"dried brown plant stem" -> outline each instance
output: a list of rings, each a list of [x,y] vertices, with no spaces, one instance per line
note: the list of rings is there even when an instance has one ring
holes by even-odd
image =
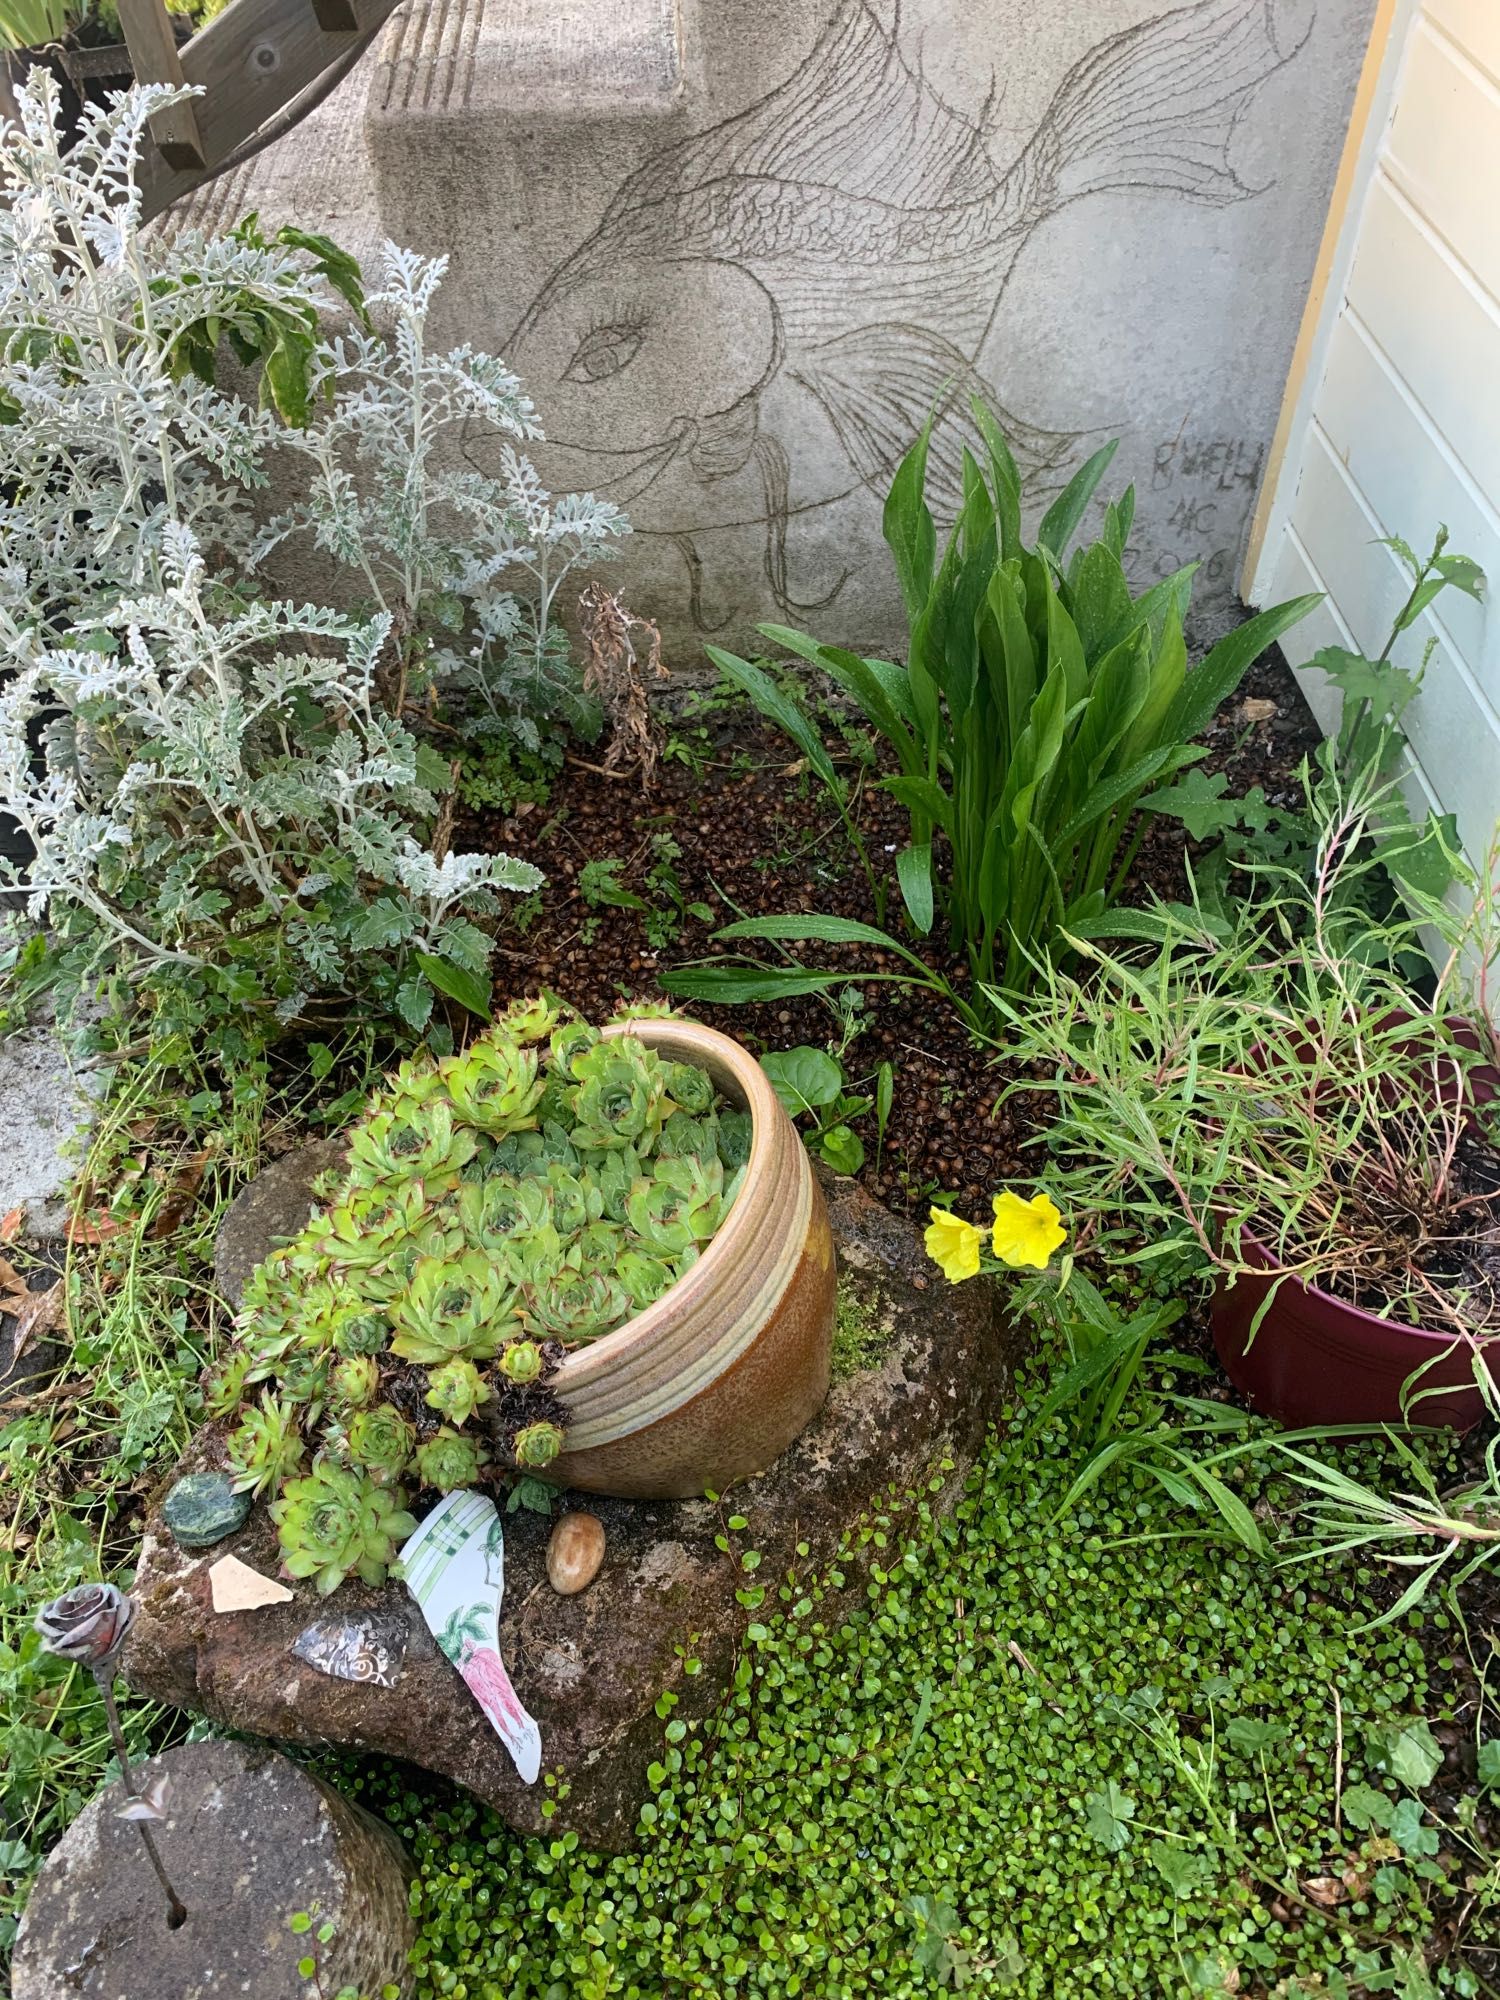
[[[602,765],[588,767],[611,779],[638,776],[642,791],[649,791],[654,783],[662,733],[651,712],[648,680],[666,680],[670,674],[661,659],[661,636],[655,623],[632,614],[619,598],[593,582],[579,598],[580,625],[586,654],[583,684],[585,691],[598,699],[603,710],[609,738]],[[639,657],[633,634],[646,634],[644,663]]]

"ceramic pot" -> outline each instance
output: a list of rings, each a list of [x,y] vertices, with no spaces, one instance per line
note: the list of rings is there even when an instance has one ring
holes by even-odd
[[[1468,1431],[1485,1418],[1485,1401],[1474,1379],[1473,1349],[1450,1332],[1402,1325],[1352,1305],[1302,1280],[1284,1277],[1251,1340],[1251,1325],[1274,1283],[1274,1265],[1268,1249],[1246,1236],[1241,1247],[1252,1269],[1216,1286],[1211,1308],[1212,1331],[1218,1356],[1233,1385],[1256,1410],[1291,1428],[1350,1423],[1422,1424]],[[1469,1120],[1494,1101],[1500,1078],[1487,1064],[1471,1071]],[[1402,1388],[1418,1369],[1424,1370],[1416,1389],[1446,1391],[1413,1404],[1408,1417],[1401,1409]],[[1500,1380],[1500,1340],[1482,1344],[1490,1353],[1492,1370]],[[1474,1046],[1472,1030],[1459,1026],[1460,1037]]]
[[[687,1020],[643,1019],[607,1028],[606,1035],[634,1034],[668,1060],[693,1063],[707,1072],[726,1099],[752,1117],[752,1145],[744,1182],[724,1222],[696,1264],[659,1300],[614,1332],[568,1355],[550,1385],[567,1412],[564,1450],[546,1476],[560,1486],[630,1498],[689,1498],[764,1469],[798,1436],[824,1401],[830,1382],[836,1279],[835,1253],[825,1206],[805,1149],[758,1062],[731,1037]]]

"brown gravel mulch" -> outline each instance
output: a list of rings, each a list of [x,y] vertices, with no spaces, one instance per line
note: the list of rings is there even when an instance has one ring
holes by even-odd
[[[808,910],[877,922],[869,890],[823,788],[796,760],[794,747],[737,697],[698,720],[679,721],[674,734],[693,760],[668,753],[651,795],[572,758],[544,806],[459,819],[457,844],[518,854],[537,863],[547,876],[538,917],[501,937],[500,982],[509,966],[517,994],[547,984],[595,1019],[629,1000],[659,999],[658,971],[708,956],[714,929],[738,917]],[[1024,1096],[996,1106],[1014,1071],[1002,1054],[987,1062],[950,1009],[932,996],[878,983],[863,987],[868,1024],[844,1056],[851,1085],[867,1084],[883,1060],[895,1068],[894,1106],[879,1158],[872,1113],[856,1124],[868,1152],[861,1179],[868,1192],[900,1212],[918,1209],[940,1188],[977,1214],[1000,1184],[1035,1170],[1025,1149],[1039,1129]],[[1224,770],[1235,794],[1260,784],[1272,804],[1297,802],[1296,769],[1320,735],[1284,661],[1275,652],[1250,671],[1239,693],[1206,733],[1206,771]],[[762,1052],[804,1044],[823,1046],[840,1031],[836,1011],[815,997],[722,1009],[693,1002],[688,1011]],[[666,843],[682,905],[706,905],[712,920],[688,913],[653,947],[644,911],[592,905],[577,886],[585,864],[615,857],[620,885],[660,910],[671,900],[647,881]],[[1157,819],[1142,846],[1125,900],[1184,896],[1186,836],[1179,824]],[[906,839],[904,810],[882,792],[863,786],[857,813],[872,858],[892,857]],[[888,969],[884,954],[858,947],[800,947],[804,963]],[[958,985],[966,983],[964,969],[939,948],[923,953]],[[853,773],[854,757],[831,728],[827,740]],[[899,929],[900,897],[892,882],[888,929]]]

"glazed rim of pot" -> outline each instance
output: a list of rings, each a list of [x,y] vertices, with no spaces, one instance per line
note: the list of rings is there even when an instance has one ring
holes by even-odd
[[[700,1257],[661,1297],[613,1331],[567,1354],[550,1386],[567,1406],[565,1453],[592,1447],[642,1428],[707,1388],[755,1339],[772,1305],[787,1286],[805,1249],[815,1187],[803,1148],[758,1061],[734,1039],[702,1024],[673,1017],[646,1017],[605,1028],[605,1035],[633,1034],[670,1058],[694,1063],[708,1072],[717,1090],[753,1119],[745,1178],[734,1203]],[[715,1330],[712,1306],[718,1293],[725,1307]],[[788,1175],[796,1179],[789,1203],[784,1184]]]

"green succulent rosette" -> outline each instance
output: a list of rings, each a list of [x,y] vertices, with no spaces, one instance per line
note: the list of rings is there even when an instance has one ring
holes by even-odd
[[[492,1393],[472,1361],[458,1357],[430,1371],[425,1399],[428,1406],[455,1425],[462,1426],[482,1405],[490,1400]]]
[[[444,1081],[458,1118],[478,1131],[500,1138],[532,1127],[544,1086],[538,1079],[538,1053],[505,1041],[478,1040],[444,1071]]]
[[[345,1357],[335,1364],[330,1382],[330,1396],[332,1401],[347,1410],[358,1411],[370,1406],[379,1392],[380,1374],[377,1362],[372,1354],[356,1354]]]
[[[379,1484],[390,1485],[398,1480],[408,1465],[415,1442],[413,1426],[388,1403],[361,1411],[352,1418],[347,1429],[347,1449],[350,1459]]]
[[[479,1252],[472,1250],[453,1260],[423,1256],[413,1268],[408,1293],[391,1309],[395,1328],[390,1351],[402,1359],[431,1367],[459,1357],[476,1362],[493,1357],[520,1329],[513,1307],[513,1294],[505,1275]]]
[[[372,1586],[382,1583],[401,1543],[416,1529],[415,1519],[404,1510],[404,1496],[399,1488],[377,1485],[363,1470],[320,1459],[306,1478],[292,1479],[270,1509],[287,1573],[295,1579],[313,1578],[320,1594],[329,1594],[352,1572]]]
[[[478,1441],[445,1428],[418,1446],[414,1461],[414,1473],[421,1485],[445,1493],[474,1486],[478,1481],[484,1460]]]
[[[298,1407],[289,1397],[264,1396],[247,1410],[226,1444],[234,1490],[259,1494],[276,1489],[298,1469],[305,1455]]]
[[[576,1146],[592,1150],[611,1150],[633,1144],[639,1151],[648,1151],[663,1121],[666,1085],[660,1060],[633,1037],[625,1036],[599,1043],[573,1066],[579,1081],[573,1097]]]
[[[702,1118],[712,1109],[715,1097],[715,1088],[707,1073],[692,1065],[669,1061],[662,1066],[667,1093],[680,1111],[694,1118]]]
[[[456,1121],[452,1105],[436,1095],[418,1103],[404,1097],[396,1108],[377,1112],[355,1130],[350,1145],[350,1177],[355,1186],[373,1189],[389,1183],[420,1181],[429,1198],[456,1183],[462,1171],[478,1150],[476,1134]]]
[[[564,1267],[537,1284],[523,1286],[521,1294],[522,1313],[529,1330],[542,1339],[558,1339],[565,1345],[578,1345],[594,1340],[620,1323],[629,1313],[629,1296],[612,1275],[599,1271],[587,1272]]]

